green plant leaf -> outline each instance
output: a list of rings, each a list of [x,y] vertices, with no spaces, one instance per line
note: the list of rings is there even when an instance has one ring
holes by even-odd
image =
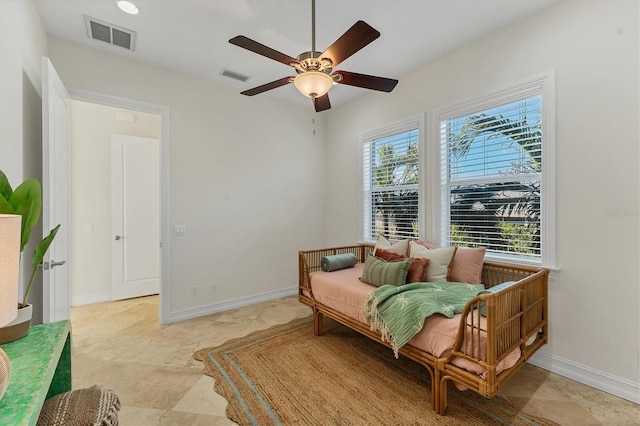
[[[44,256],[46,252],[50,246],[58,231],[61,225],[59,223],[55,228],[51,230],[50,234],[41,242],[36,246],[32,260],[33,266],[37,268],[43,260]]]
[[[4,173],[0,170],[0,197],[6,199],[4,200],[8,200],[11,196],[13,192],[13,191],[8,180],[8,179]]]
[[[0,214],[16,214],[15,210],[11,204],[4,198],[0,195]]]
[[[15,189],[8,201],[13,207],[16,213],[22,215],[22,222],[21,252],[29,240],[32,228],[36,225],[40,216],[42,205],[41,187],[39,181],[33,178],[26,180]]]
[[[22,216],[21,225],[21,245],[20,250],[23,251],[30,238],[31,233],[31,229],[27,225],[29,222],[28,218],[33,216],[33,211],[32,213],[33,200],[27,200],[18,206],[15,213]]]

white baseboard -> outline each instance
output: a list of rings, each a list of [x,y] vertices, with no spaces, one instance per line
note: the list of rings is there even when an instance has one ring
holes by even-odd
[[[640,383],[635,383],[631,381],[614,376],[568,360],[541,352],[537,352],[529,361],[531,364],[570,379],[635,403],[640,405]]]
[[[111,292],[106,292],[102,293],[99,293],[82,296],[72,297],[71,300],[71,307],[104,302],[112,301],[112,296]]]
[[[298,294],[298,286],[284,289],[272,291],[246,297],[224,301],[182,310],[176,311],[170,313],[168,323],[173,323],[225,311],[255,304]]]

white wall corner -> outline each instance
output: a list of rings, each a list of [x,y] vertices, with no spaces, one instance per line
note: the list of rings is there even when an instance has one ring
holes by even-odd
[[[528,362],[533,365],[605,392],[638,404],[640,404],[640,384],[602,372],[586,366],[558,357],[541,352],[537,352]]]

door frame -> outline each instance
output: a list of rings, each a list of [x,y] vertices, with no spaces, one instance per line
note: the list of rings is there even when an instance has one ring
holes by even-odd
[[[160,221],[160,238],[162,251],[161,258],[160,283],[160,296],[159,319],[160,324],[170,324],[171,305],[170,301],[171,291],[171,272],[170,261],[171,257],[170,208],[170,167],[171,163],[170,136],[170,107],[159,105],[73,88],[66,88],[71,99],[146,112],[160,115],[161,119],[160,142]]]
[[[48,57],[44,56],[41,58],[42,80],[42,212],[41,216],[43,237],[57,224],[63,227],[57,239],[53,242],[44,259],[42,282],[43,286],[42,297],[42,322],[47,323],[70,318],[70,266],[61,266],[70,261],[70,210],[69,206],[70,196],[70,183],[69,179],[70,163],[70,109],[69,102],[70,96],[55,68]],[[62,267],[54,270],[54,261],[57,257],[57,265]]]

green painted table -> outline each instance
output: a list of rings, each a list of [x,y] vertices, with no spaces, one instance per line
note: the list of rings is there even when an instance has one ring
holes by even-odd
[[[0,346],[7,354],[11,365],[11,379],[5,395],[0,400],[0,425],[36,425],[43,404],[46,398],[71,390],[71,325],[69,320],[31,326],[28,335],[17,341],[6,344]]]

